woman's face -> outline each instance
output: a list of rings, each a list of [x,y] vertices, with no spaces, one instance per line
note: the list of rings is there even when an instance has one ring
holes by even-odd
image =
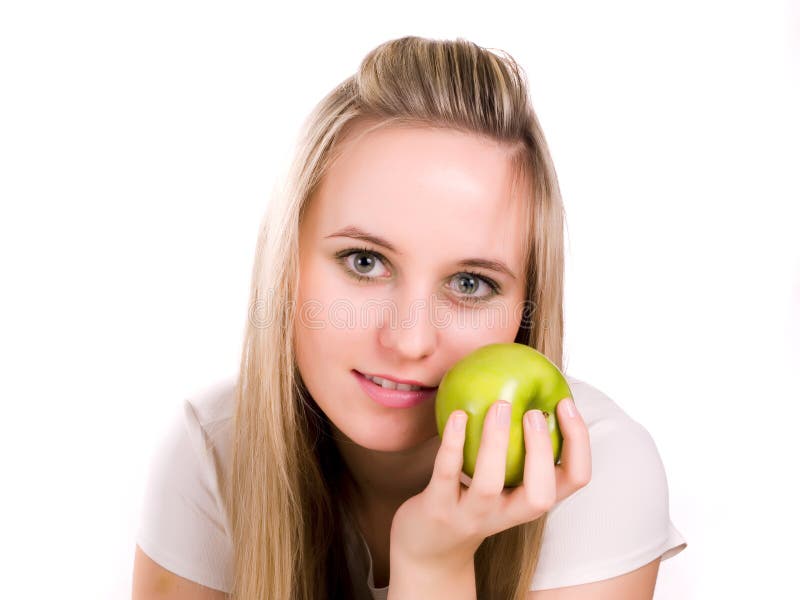
[[[294,331],[298,368],[311,395],[340,433],[364,448],[385,451],[407,450],[437,435],[433,398],[410,408],[391,408],[376,402],[361,388],[354,371],[437,386],[447,369],[476,348],[490,343],[514,341],[520,325],[525,294],[524,216],[522,198],[511,196],[512,170],[507,148],[483,138],[453,130],[391,125],[378,128],[354,140],[369,124],[362,121],[345,138],[341,155],[328,171],[311,201],[300,228],[300,286]],[[465,258],[501,262],[510,272],[460,264]],[[360,231],[388,242],[393,249],[357,237]]]

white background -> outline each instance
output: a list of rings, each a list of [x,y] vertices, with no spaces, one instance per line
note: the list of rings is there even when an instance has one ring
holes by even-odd
[[[168,416],[186,396],[237,370],[257,228],[274,179],[294,141],[300,122],[330,88],[353,72],[365,53],[384,40],[409,34],[443,38],[461,37],[512,53],[529,75],[532,99],[552,151],[567,211],[566,371],[601,389],[651,432],[668,473],[672,520],[690,546],[662,564],[655,598],[785,597],[796,589],[797,507],[796,475],[800,328],[799,156],[800,8],[787,2],[480,2],[326,3],[285,6],[228,2],[4,2],[0,11],[0,224],[2,423],[2,596],[10,598],[129,598],[138,512],[150,457]]]

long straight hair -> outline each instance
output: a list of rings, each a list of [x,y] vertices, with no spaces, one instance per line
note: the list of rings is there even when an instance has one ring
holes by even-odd
[[[316,105],[303,124],[287,170],[274,189],[257,240],[246,326],[237,384],[231,470],[223,490],[233,541],[234,600],[320,600],[324,598],[369,598],[366,581],[352,581],[346,561],[346,523],[354,522],[343,500],[347,470],[332,439],[330,422],[305,388],[296,365],[293,334],[299,278],[299,229],[307,204],[336,155],[338,143],[357,122],[372,121],[375,125],[406,124],[454,129],[490,138],[508,146],[518,185],[522,185],[527,217],[521,225],[527,249],[526,308],[515,341],[536,348],[561,369],[563,332],[563,208],[558,183],[545,138],[529,100],[525,73],[506,52],[489,50],[463,39],[439,40],[408,36],[384,42],[365,55],[356,73],[341,82]],[[488,600],[524,600],[537,565],[547,515],[486,538],[475,554],[477,597]]]

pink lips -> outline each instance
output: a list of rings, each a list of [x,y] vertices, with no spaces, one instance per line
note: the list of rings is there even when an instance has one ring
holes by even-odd
[[[387,389],[374,383],[357,371],[351,371],[358,381],[363,390],[375,401],[380,404],[392,408],[407,408],[412,407],[431,399],[435,398],[438,388],[431,388],[419,390],[397,390]]]

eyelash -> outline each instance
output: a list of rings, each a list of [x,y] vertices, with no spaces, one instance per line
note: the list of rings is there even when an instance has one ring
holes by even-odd
[[[389,263],[383,255],[367,248],[362,247],[360,248],[351,248],[338,252],[335,256],[338,262],[344,266],[348,274],[359,281],[372,281],[379,278],[374,277],[364,276],[352,270],[346,262],[346,259],[353,254],[367,254],[375,256],[384,264]],[[468,275],[483,281],[491,288],[492,292],[484,297],[461,296],[466,304],[478,304],[486,302],[500,293],[500,286],[494,281],[477,273],[467,271],[463,271],[458,273]]]

